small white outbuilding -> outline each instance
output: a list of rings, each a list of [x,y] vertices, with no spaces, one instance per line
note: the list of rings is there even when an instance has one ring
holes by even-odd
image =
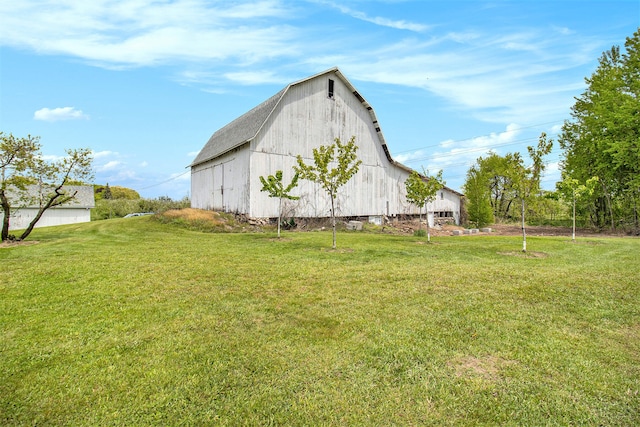
[[[73,199],[62,205],[47,209],[36,225],[36,227],[40,227],[89,222],[90,220],[90,210],[95,207],[94,191],[92,186],[64,186],[63,189],[67,194],[76,194]],[[8,197],[11,201],[12,211],[10,217],[10,230],[21,230],[27,228],[30,223],[35,217],[40,208],[39,202],[43,200],[37,185],[27,186],[28,202],[22,202],[17,191],[9,191]],[[5,216],[0,211],[0,220]]]
[[[336,217],[394,217],[400,215],[418,215],[419,209],[406,200],[405,181],[412,170],[392,159],[374,109],[336,67],[326,71],[291,84],[267,100],[214,133],[191,164],[191,207],[196,208],[239,213],[256,218],[273,218],[278,216],[278,201],[261,190],[260,176],[274,175],[277,170],[283,170],[285,184],[291,180],[297,155],[301,155],[307,164],[313,164],[312,149],[332,143],[338,137],[345,144],[353,135],[358,149],[357,155],[362,162],[358,173],[344,186],[340,188],[336,204]],[[291,192],[301,199],[287,202],[287,217],[330,217],[330,202],[327,195],[317,184],[301,180],[299,186]],[[449,218],[459,224],[462,194],[445,187],[427,207],[430,217]]]

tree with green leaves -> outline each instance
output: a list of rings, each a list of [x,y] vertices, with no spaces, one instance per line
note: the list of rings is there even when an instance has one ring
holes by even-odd
[[[84,182],[92,178],[92,151],[88,149],[75,149],[66,151],[66,156],[59,160],[49,161],[45,160],[41,154],[41,148],[38,137],[18,138],[0,132],[0,202],[3,212],[2,242],[9,239],[10,216],[15,204],[19,207],[34,205],[39,206],[38,212],[28,226],[18,238],[18,240],[26,239],[42,216],[49,209],[67,203],[76,197],[77,193],[68,191],[64,185],[73,182]]]
[[[548,138],[546,134],[542,133],[539,139],[537,148],[530,146],[526,148],[533,163],[529,166],[525,168],[524,163],[519,155],[517,157],[519,160],[515,166],[508,171],[510,178],[514,185],[516,196],[520,201],[521,211],[521,224],[523,239],[523,243],[522,252],[526,252],[527,248],[526,241],[525,212],[525,208],[526,202],[540,191],[540,181],[541,175],[545,168],[544,160],[544,156],[550,153],[553,146],[552,140]]]
[[[602,54],[597,69],[586,81],[588,88],[576,101],[571,111],[572,119],[565,122],[558,140],[563,151],[562,172],[567,179],[574,179],[582,183],[597,175],[598,182],[589,198],[592,223],[599,227],[629,226],[640,230],[639,212],[640,204],[640,127],[638,112],[640,108],[640,28],[633,35],[626,40],[624,54],[617,45]]]
[[[335,138],[334,143],[326,146],[324,145],[313,149],[313,158],[314,164],[310,165],[306,164],[301,155],[297,155],[297,165],[293,168],[301,178],[319,184],[325,191],[330,198],[331,206],[331,219],[333,234],[333,249],[336,249],[336,231],[335,200],[338,194],[338,189],[344,185],[357,173],[362,162],[357,156],[357,147],[355,143],[355,136],[352,136],[348,142],[343,144],[339,138]]]
[[[278,169],[274,175],[270,175],[265,179],[262,175],[259,178],[263,186],[261,190],[269,193],[269,197],[276,197],[279,199],[278,214],[277,237],[280,238],[282,207],[282,203],[283,199],[296,200],[300,198],[297,196],[293,196],[289,193],[298,185],[299,173],[295,173],[290,183],[285,187],[283,183],[283,171]]]
[[[33,137],[29,135],[23,138],[17,138],[11,134],[6,134],[0,131],[0,204],[2,207],[3,217],[3,221],[1,233],[1,241],[6,241],[9,237],[10,216],[12,211],[12,205],[13,201],[9,199],[9,190],[18,195],[26,193],[26,187],[34,182],[28,177],[27,173],[35,164],[35,160],[40,151],[39,137]]]
[[[572,241],[576,241],[576,209],[577,201],[584,198],[589,198],[595,190],[599,178],[596,176],[589,179],[583,184],[574,178],[563,177],[564,179],[556,184],[558,191],[563,194],[564,198],[570,200],[572,209]]]
[[[464,190],[465,196],[468,202],[467,209],[469,221],[479,228],[494,223],[494,216],[491,202],[489,182],[489,178],[486,173],[478,165],[474,165],[468,170],[464,186]]]
[[[442,170],[435,176],[430,176],[424,171],[424,176],[413,170],[405,182],[405,186],[407,194],[406,197],[407,201],[416,205],[419,209],[419,230],[421,230],[422,214],[422,208],[425,207],[435,199],[438,191],[443,188],[445,184],[442,178]],[[427,209],[427,241],[430,242],[430,227]]]

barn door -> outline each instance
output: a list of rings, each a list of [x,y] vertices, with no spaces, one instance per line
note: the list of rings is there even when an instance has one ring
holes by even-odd
[[[216,165],[213,168],[213,206],[214,210],[219,210],[224,211],[228,210],[230,202],[233,202],[233,182],[232,165],[233,160]]]
[[[219,164],[213,166],[213,210],[224,210],[224,164]]]

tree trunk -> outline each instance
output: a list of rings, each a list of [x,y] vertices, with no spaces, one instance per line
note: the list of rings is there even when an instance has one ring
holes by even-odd
[[[332,194],[331,197],[331,214],[332,224],[333,244],[331,248],[336,249],[337,245],[336,244],[336,222],[335,217],[334,202],[334,198]]]
[[[426,210],[426,217],[427,235],[427,242],[430,243],[430,225],[429,221],[428,210]]]
[[[521,207],[522,227],[523,243],[523,247],[522,252],[526,252],[527,248],[526,247],[526,240],[525,219],[525,202],[523,197],[521,200]]]
[[[56,203],[56,200],[64,194],[60,192],[62,185],[61,185],[55,189],[55,195],[50,197],[50,198],[45,205],[40,207],[39,211],[19,238],[20,241],[26,239],[29,235],[46,210],[47,210],[53,206],[59,205],[61,203]],[[68,199],[69,200],[73,199],[77,193],[77,191]]]
[[[572,225],[572,241],[575,242],[576,236],[576,204],[575,189],[573,192],[573,206]]]
[[[605,198],[605,202],[608,207],[611,224],[611,231],[615,231],[615,224],[613,212],[612,208],[612,204],[610,195],[605,184],[603,182],[602,186],[604,191]]]
[[[10,215],[10,205],[6,196],[4,190],[0,190],[0,203],[2,207],[3,214],[3,221],[1,235],[1,241],[3,242],[7,240],[9,235]]]
[[[281,222],[282,203],[282,197],[280,197],[279,200],[278,220],[277,229],[277,237],[280,238]]]

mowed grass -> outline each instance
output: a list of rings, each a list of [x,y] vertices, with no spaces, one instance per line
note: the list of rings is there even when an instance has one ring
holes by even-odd
[[[527,238],[531,256],[521,256],[518,237],[469,236],[432,238],[433,244],[424,244],[424,238],[367,233],[338,233],[338,251],[331,251],[331,232],[285,233],[279,241],[273,233],[212,234],[190,231],[143,217],[35,230],[31,237],[37,244],[0,249],[0,425],[435,425],[640,425],[640,240],[629,238],[590,238],[571,243],[569,238]]]

